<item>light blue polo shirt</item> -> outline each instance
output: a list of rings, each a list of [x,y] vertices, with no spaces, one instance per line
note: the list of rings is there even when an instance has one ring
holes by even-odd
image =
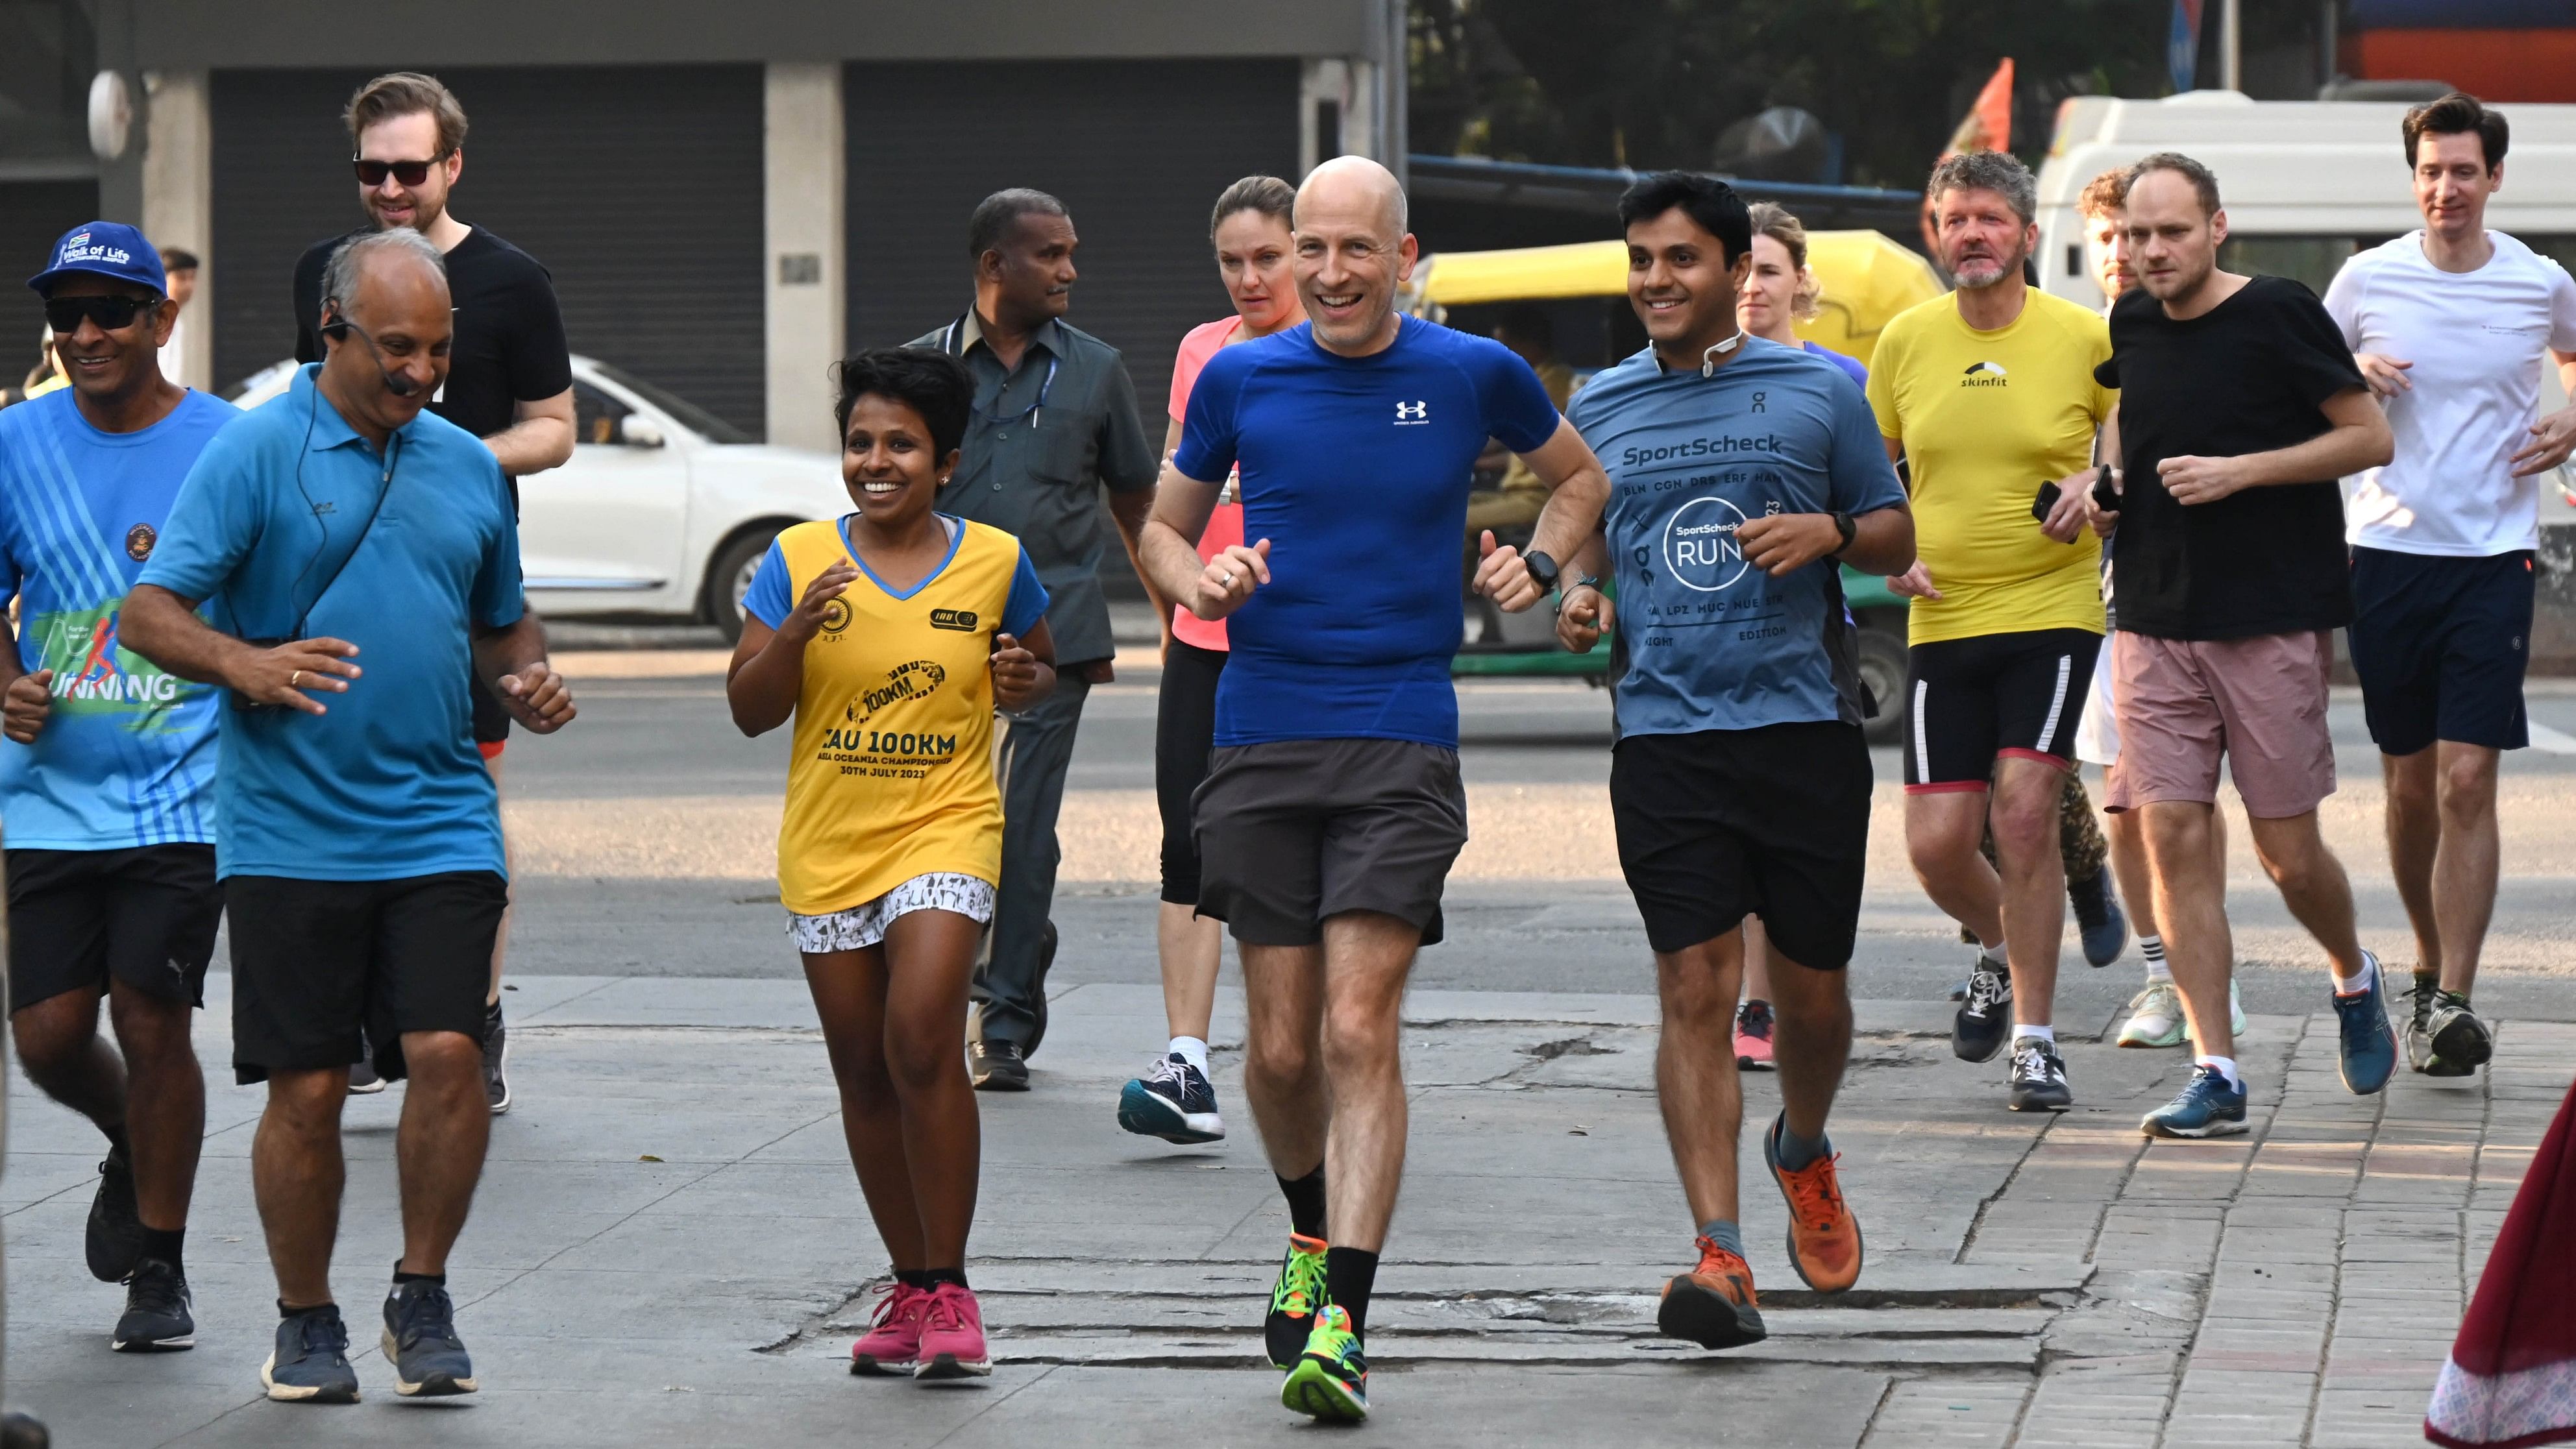
[[[511,626],[524,612],[516,526],[498,461],[478,438],[427,411],[393,434],[382,456],[348,426],[315,385],[321,363],[303,367],[287,393],[231,422],[207,446],[181,488],[160,541],[138,582],[209,603],[216,627],[250,640],[288,636],[302,615],[304,638],[335,637],[357,645],[360,676],[345,694],[314,692],[328,713],[222,708],[216,794],[219,874],[378,881],[457,871],[505,872],[496,789],[470,737],[470,632]]]
[[[1618,589],[1616,622],[1632,661],[1615,690],[1615,718],[1621,736],[1747,729],[1794,722],[1863,721],[1855,642],[1834,560],[1824,558],[1777,579],[1744,560],[1735,538],[1741,524],[1774,513],[1870,512],[1905,502],[1863,392],[1832,361],[1752,337],[1739,357],[1704,378],[1697,367],[1667,372],[1648,348],[1595,376],[1574,399],[1567,414],[1608,472],[1613,487],[1604,522]]]

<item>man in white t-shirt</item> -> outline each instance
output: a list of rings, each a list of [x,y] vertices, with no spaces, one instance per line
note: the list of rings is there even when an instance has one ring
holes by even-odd
[[[2397,444],[2394,461],[2346,480],[2355,615],[2348,636],[2372,737],[2383,754],[2393,872],[2419,946],[2407,1047],[2410,1066],[2429,1075],[2467,1076],[2492,1055],[2491,1032],[2469,1007],[2469,994],[2496,896],[2499,850],[2495,790],[2501,752],[2529,743],[2522,687],[2532,623],[2539,478],[2576,450],[2576,406],[2537,417],[2544,353],[2576,392],[2576,284],[2559,264],[2483,224],[2487,200],[2502,184],[2508,137],[2506,118],[2457,92],[2407,113],[2402,133],[2424,228],[2350,259],[2324,299],[2387,414]]]

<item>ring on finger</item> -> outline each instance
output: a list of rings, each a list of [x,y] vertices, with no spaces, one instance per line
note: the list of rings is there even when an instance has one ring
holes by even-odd
[[[300,687],[301,670],[299,669],[292,672],[290,676],[290,687]]]

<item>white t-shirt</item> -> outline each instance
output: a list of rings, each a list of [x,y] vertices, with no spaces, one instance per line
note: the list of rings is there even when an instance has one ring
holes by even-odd
[[[2471,273],[2445,273],[2425,258],[2421,229],[2349,259],[2323,299],[2352,350],[2409,360],[2411,389],[2386,400],[2386,412],[2396,440],[2393,462],[2345,479],[2349,543],[2420,555],[2478,557],[2537,548],[2538,477],[2513,478],[2509,459],[2530,440],[2547,348],[2576,353],[2576,283],[2560,265],[2503,232],[2486,232],[2494,251],[2486,265]]]

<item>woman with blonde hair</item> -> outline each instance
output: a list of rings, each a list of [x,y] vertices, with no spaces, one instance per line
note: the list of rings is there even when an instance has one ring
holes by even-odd
[[[1761,202],[1749,207],[1753,231],[1751,274],[1738,295],[1738,323],[1746,333],[1816,354],[1834,364],[1860,385],[1866,384],[1866,370],[1859,361],[1796,336],[1794,323],[1815,318],[1823,289],[1807,261],[1807,234],[1799,219],[1774,202]]]

